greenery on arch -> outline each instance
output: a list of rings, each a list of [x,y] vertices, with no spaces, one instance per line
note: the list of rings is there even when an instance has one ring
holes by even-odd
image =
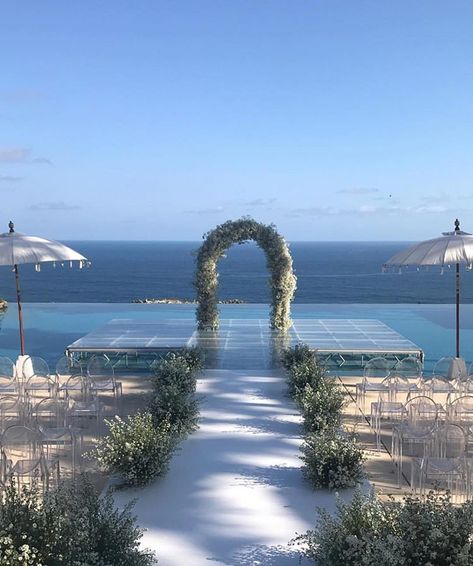
[[[198,307],[196,313],[198,329],[211,330],[218,328],[219,322],[217,293],[218,285],[217,264],[228,248],[234,244],[242,244],[249,240],[255,241],[264,252],[266,256],[267,266],[270,272],[271,302],[270,324],[272,328],[284,331],[291,327],[290,306],[296,287],[296,278],[293,272],[291,255],[287,244],[283,237],[278,233],[274,225],[266,225],[258,222],[251,218],[244,217],[240,219],[223,223],[204,235],[204,241],[197,254],[197,264],[194,284],[197,290]]]

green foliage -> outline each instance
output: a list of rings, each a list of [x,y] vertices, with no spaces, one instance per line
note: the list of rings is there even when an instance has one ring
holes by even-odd
[[[180,391],[174,387],[160,389],[160,393],[154,396],[149,406],[149,410],[152,416],[155,426],[159,427],[164,422],[168,422],[177,437],[184,437],[198,428],[199,410],[199,405],[197,400],[192,396],[186,395],[182,395]]]
[[[353,437],[343,435],[339,430],[327,429],[314,434],[307,434],[301,447],[301,458],[304,463],[303,472],[304,476],[314,488],[342,489],[354,486],[363,479],[363,452],[357,445]]]
[[[63,482],[55,489],[47,493],[43,499],[35,488],[24,487],[21,492],[17,491],[13,483],[7,487],[0,510],[0,566],[22,565],[35,566],[149,566],[155,563],[154,554],[141,550],[138,545],[143,532],[137,527],[129,505],[119,512],[115,507],[111,495],[100,496],[86,477],[82,476],[74,482]]]
[[[313,361],[316,357],[315,351],[308,346],[304,344],[297,344],[291,348],[286,348],[283,352],[281,356],[281,363],[283,367],[287,370],[291,370],[294,366],[303,364],[307,362]]]
[[[341,388],[334,378],[326,377],[315,386],[307,384],[303,390],[297,393],[296,400],[303,417],[304,428],[306,432],[314,433],[330,429],[338,428],[341,424],[342,416],[342,410],[346,402],[345,396]]]
[[[289,392],[291,396],[296,397],[302,393],[308,384],[314,389],[319,387],[320,383],[326,378],[327,374],[325,367],[319,361],[315,352],[304,345],[297,345],[293,348],[289,348],[283,353],[282,362],[287,371],[287,380]]]
[[[292,260],[287,243],[277,232],[275,226],[262,224],[250,218],[242,218],[235,221],[228,221],[218,226],[204,236],[204,241],[197,254],[197,264],[194,285],[197,291],[198,306],[196,316],[199,329],[218,329],[219,321],[217,303],[217,295],[218,281],[217,264],[229,247],[235,244],[242,244],[249,240],[255,241],[265,252],[268,270],[271,274],[271,327],[280,330],[286,330],[291,326],[290,311],[290,306],[296,287],[296,279],[292,267]]]
[[[105,421],[109,428],[109,434],[98,441],[95,449],[91,454],[96,460],[102,470],[120,474],[126,485],[145,485],[167,471],[171,457],[177,446],[179,440],[196,429],[198,425],[199,407],[194,395],[196,388],[196,372],[202,368],[202,358],[198,349],[189,349],[179,354],[171,353],[157,363],[155,376],[152,381],[154,392],[147,411],[138,413],[124,420],[119,417]]]
[[[403,502],[381,501],[372,496],[365,496],[356,491],[350,503],[337,502],[337,511],[335,517],[323,510],[318,510],[319,516],[315,530],[309,531],[295,540],[302,545],[303,552],[319,566],[466,566],[473,564],[473,502],[470,501],[459,506],[452,505],[450,494],[442,495],[431,491],[425,499],[410,496],[405,498]]]
[[[178,436],[182,437],[194,431],[198,425],[199,407],[194,395],[196,388],[196,373],[202,368],[202,359],[199,350],[193,349],[180,354],[169,353],[156,367],[156,374],[152,381],[154,388],[153,398],[149,407],[156,426],[165,420],[169,422]]]
[[[157,395],[170,388],[175,390],[182,395],[190,395],[196,392],[196,373],[199,367],[198,362],[189,355],[189,358],[183,354],[171,353],[157,363],[155,370],[155,375],[152,380],[152,384]]]
[[[101,469],[108,472],[118,473],[127,485],[144,485],[166,472],[171,458],[176,446],[176,436],[169,421],[164,418],[156,427],[152,414],[148,411],[130,416],[125,420],[118,416],[112,419],[105,421],[109,429],[108,435],[98,441],[93,453]]]

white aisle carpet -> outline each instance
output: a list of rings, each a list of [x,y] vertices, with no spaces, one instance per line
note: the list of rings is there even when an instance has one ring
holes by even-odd
[[[175,455],[167,476],[145,488],[116,492],[116,501],[120,506],[132,499],[137,499],[134,510],[140,526],[147,529],[142,545],[156,551],[160,566],[286,566],[299,564],[299,554],[286,544],[297,533],[303,533],[314,525],[316,505],[333,511],[335,495],[324,491],[313,492],[305,485],[300,472],[299,445],[301,441],[298,412],[286,394],[284,379],[279,373],[262,370],[207,370],[197,386],[201,402],[201,421],[199,430],[182,443],[181,448]]]

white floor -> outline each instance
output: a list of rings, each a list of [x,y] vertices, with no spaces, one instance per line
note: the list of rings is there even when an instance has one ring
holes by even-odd
[[[298,412],[286,395],[284,380],[279,374],[263,370],[250,371],[208,370],[199,382],[198,391],[201,402],[201,428],[182,444],[166,477],[143,489],[116,492],[117,504],[122,505],[131,499],[137,499],[134,510],[140,526],[147,529],[142,545],[156,551],[160,566],[283,566],[299,564],[299,554],[286,544],[297,533],[302,533],[314,525],[316,505],[333,510],[335,495],[324,491],[312,492],[302,481],[298,448],[301,441]]]

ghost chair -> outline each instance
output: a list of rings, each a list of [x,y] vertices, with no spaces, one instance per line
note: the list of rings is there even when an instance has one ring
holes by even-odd
[[[432,442],[426,445],[426,452],[424,456],[414,462],[418,473],[418,481],[413,483],[414,490],[419,490],[421,495],[425,494],[427,484],[432,483],[448,489],[454,498],[468,499],[469,495],[469,476],[466,455],[466,436],[464,431],[459,425],[445,423],[438,426],[434,432]]]
[[[43,487],[43,491],[47,491],[53,481],[59,482],[60,476],[59,461],[56,459],[47,459],[44,454],[43,448],[39,432],[25,426],[18,426],[14,425],[6,429],[3,433],[0,440],[2,454],[3,474],[3,478],[5,483],[11,478],[15,479],[19,488],[26,482],[31,486],[35,480],[41,480]]]
[[[357,402],[362,411],[365,415],[366,401],[366,397],[368,393],[378,393],[388,391],[387,385],[383,381],[389,374],[391,366],[390,362],[384,357],[374,357],[365,364],[363,372],[363,377],[362,381],[356,384],[356,394]]]
[[[68,422],[70,418],[67,411],[67,401],[59,399],[55,397],[51,397],[41,400],[34,408],[32,414],[33,422],[41,437],[41,441],[45,450],[46,458],[50,459],[55,458],[60,459],[61,455],[71,456],[71,464],[72,476],[75,477],[77,450],[77,439],[82,440],[82,436],[80,430],[76,430],[71,427]]]
[[[405,411],[401,418],[401,422],[393,427],[392,434],[392,454],[393,460],[397,467],[398,487],[401,483],[403,463],[403,456],[419,456],[414,453],[416,449],[421,451],[421,456],[424,456],[427,444],[432,442],[433,438],[433,434],[438,424],[438,406],[431,398],[420,395],[409,399],[404,406]],[[411,485],[413,482],[413,466],[411,466]]]

